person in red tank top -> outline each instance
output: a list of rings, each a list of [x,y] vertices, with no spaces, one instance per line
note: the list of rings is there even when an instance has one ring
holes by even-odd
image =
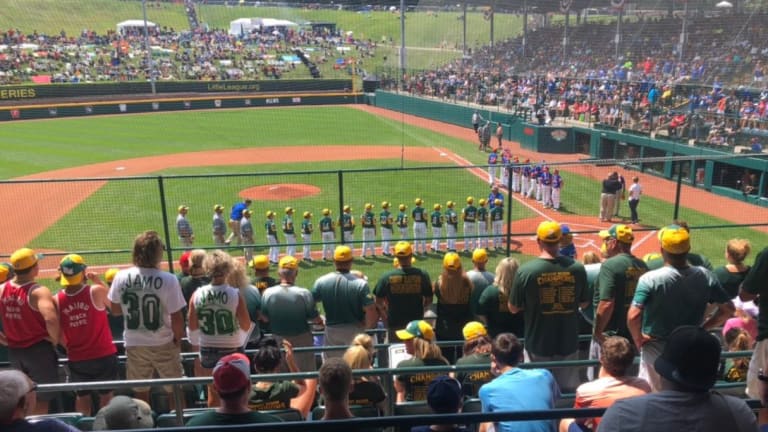
[[[62,259],[59,266],[60,283],[64,289],[58,292],[55,298],[58,308],[62,334],[61,343],[67,349],[70,382],[109,381],[118,379],[118,362],[107,315],[107,289],[95,273],[86,271],[87,267],[81,255],[69,254]],[[87,416],[91,415],[92,399],[90,390],[76,391],[76,410]],[[101,389],[99,393],[99,407],[107,406],[113,395],[112,389]],[[89,279],[93,284],[86,284]]]
[[[37,284],[35,280],[39,272],[39,256],[33,249],[23,248],[12,253],[10,261],[15,274],[14,278],[0,285],[0,318],[4,330],[0,334],[0,344],[8,345],[8,355],[12,368],[23,371],[36,383],[56,383],[58,379],[58,360],[54,348],[58,341],[60,332],[58,316],[52,295],[48,288]],[[33,414],[48,414],[49,401],[58,395],[52,392],[42,392],[37,396],[38,402]]]

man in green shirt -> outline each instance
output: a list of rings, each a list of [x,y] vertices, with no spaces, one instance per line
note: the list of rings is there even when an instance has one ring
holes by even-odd
[[[344,245],[340,245],[335,249],[334,256],[335,271],[322,276],[316,280],[311,292],[315,302],[322,303],[325,314],[325,325],[324,346],[348,346],[356,335],[376,326],[378,315],[373,296],[366,280],[351,273],[353,258],[351,247]],[[343,350],[337,351],[327,351],[323,353],[325,358],[342,356]]]
[[[494,279],[494,274],[486,270],[486,266],[488,261],[487,249],[480,248],[473,250],[472,261],[475,267],[466,273],[472,283],[473,287],[470,297],[470,311],[475,318],[479,315],[478,310],[478,303],[481,295],[485,288],[492,284]]]
[[[509,310],[513,313],[524,311],[525,361],[553,361],[574,360],[578,358],[578,308],[588,306],[586,274],[583,264],[570,258],[559,255],[559,242],[562,236],[561,225],[553,221],[544,221],[537,227],[537,242],[540,252],[539,257],[521,265],[514,280],[508,303]],[[573,391],[580,383],[578,368],[558,368],[551,371],[565,392]]]

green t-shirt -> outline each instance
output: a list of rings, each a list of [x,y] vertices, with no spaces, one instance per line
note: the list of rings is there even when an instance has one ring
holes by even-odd
[[[287,286],[277,285],[266,290],[262,296],[262,313],[268,318],[271,330],[275,334],[283,336],[294,336],[309,332],[310,328],[307,322],[315,319],[318,315],[315,302],[310,292],[306,289],[294,286]]]
[[[463,335],[462,330],[464,325],[473,319],[469,304],[472,287],[470,280],[467,278],[461,278],[461,285],[451,288],[447,296],[441,292],[442,277],[438,277],[434,286],[434,293],[437,299],[436,310],[437,316],[435,328],[435,332],[438,340],[463,340]]]
[[[456,366],[477,365],[487,365],[487,370],[457,372],[457,380],[461,383],[463,393],[466,397],[477,398],[479,390],[482,385],[492,380],[493,376],[490,371],[490,366],[491,362],[490,353],[486,353],[480,354],[475,353],[459,358],[456,362]]]
[[[406,401],[419,401],[426,400],[427,391],[430,382],[440,375],[445,375],[445,372],[424,372],[413,374],[401,374],[397,375],[397,380],[405,386]],[[397,368],[432,366],[445,366],[449,364],[441,359],[429,359],[423,360],[416,358],[411,358],[398,363]]]
[[[768,246],[757,255],[753,265],[743,282],[742,288],[746,292],[755,295],[759,295],[758,304],[760,311],[768,311],[768,282],[768,252]],[[768,313],[760,313],[758,316],[758,341],[768,338]]]
[[[656,338],[665,338],[676,328],[682,325],[701,325],[706,307],[708,303],[725,303],[731,300],[711,271],[695,266],[690,266],[684,269],[677,269],[671,266],[665,266],[660,269],[648,272],[640,277],[632,304],[643,308],[642,327],[642,332]]]
[[[523,309],[525,325],[525,348],[528,352],[542,356],[569,355],[578,349],[578,311],[579,303],[588,302],[586,272],[583,264],[568,257],[559,256],[553,259],[538,258],[521,265],[515,278],[510,295],[510,304]]]
[[[473,289],[470,298],[470,311],[474,316],[479,315],[478,310],[480,296],[487,286],[493,283],[494,277],[493,273],[486,271],[471,270],[466,273],[473,285]]]
[[[185,426],[197,426],[220,425],[236,425],[245,424],[282,422],[281,418],[271,415],[255,411],[235,414],[226,414],[213,411],[208,411],[194,416],[187,422]]]
[[[289,409],[291,399],[299,395],[300,388],[296,384],[290,381],[278,381],[273,383],[268,388],[257,388],[256,384],[252,388],[248,403],[250,409],[257,411]]]
[[[442,227],[443,219],[443,217],[440,211],[433,211],[431,214],[430,219],[430,223],[431,223],[433,227]]]
[[[626,325],[627,312],[633,299],[639,278],[648,271],[644,261],[628,253],[621,253],[608,259],[601,265],[595,286],[593,301],[595,312],[600,301],[611,300],[615,301],[612,315],[605,328],[605,333],[616,334],[627,338],[631,338]]]
[[[382,402],[386,399],[386,393],[379,383],[371,381],[354,381],[352,390],[349,394],[349,406],[369,406],[376,405]],[[319,394],[318,399],[318,405],[324,405],[323,397]]]
[[[322,302],[327,325],[333,325],[359,323],[363,322],[365,318],[364,308],[374,303],[374,298],[365,280],[348,273],[333,272],[320,277],[315,283],[311,291],[313,297],[316,302]]]
[[[477,214],[478,212],[477,207],[476,207],[472,205],[469,205],[463,209],[462,214],[463,220],[466,222],[475,222],[477,218]]]
[[[392,215],[388,210],[385,210],[379,213],[379,222],[381,227],[391,229],[392,227],[393,220]]]
[[[379,280],[374,290],[376,298],[386,298],[388,302],[388,327],[393,328],[404,328],[410,321],[422,319],[424,314],[423,298],[432,298],[432,286],[430,278],[426,272],[414,267],[408,267],[400,269],[395,269],[383,275]]]
[[[725,291],[733,298],[737,296],[741,284],[748,274],[750,267],[747,267],[745,271],[733,273],[729,271],[724,265],[713,270],[713,272]]]
[[[412,211],[412,217],[414,222],[426,222],[425,210],[421,207],[415,207]]]
[[[524,328],[523,313],[511,314],[507,306],[508,300],[508,296],[501,293],[496,285],[490,285],[481,293],[478,303],[478,315],[485,316],[487,329],[490,336],[494,337],[500,333],[507,332],[511,332],[517,335],[523,334]]]

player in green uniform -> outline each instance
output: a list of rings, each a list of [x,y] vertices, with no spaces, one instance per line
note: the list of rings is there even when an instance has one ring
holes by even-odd
[[[446,247],[448,252],[456,252],[456,238],[458,231],[458,215],[455,209],[455,202],[449,200],[446,204],[447,209],[445,213],[446,232],[447,242]]]
[[[427,250],[426,242],[427,228],[427,216],[425,210],[422,206],[423,201],[420,197],[414,200],[415,207],[412,211],[413,224],[414,250],[414,254],[426,254]]]
[[[327,207],[322,210],[323,217],[319,223],[321,234],[321,239],[323,243],[322,258],[324,261],[332,258],[332,254],[335,241],[335,223],[331,217],[331,212]]]
[[[395,224],[397,225],[400,235],[400,240],[406,240],[408,233],[408,214],[406,213],[407,207],[405,204],[400,204],[398,208],[399,212],[395,220]]]
[[[343,207],[343,212],[339,220],[339,225],[342,231],[342,239],[344,243],[350,246],[354,251],[354,234],[355,222],[354,218],[351,213],[352,209],[348,204]]]
[[[468,252],[475,249],[477,246],[476,241],[477,231],[477,227],[476,223],[477,219],[477,209],[474,205],[474,198],[470,195],[466,200],[467,206],[462,211],[462,217],[464,224],[463,230],[464,236],[464,247],[463,252]]]
[[[478,238],[477,247],[479,248],[488,249],[490,243],[488,235],[489,235],[489,227],[488,223],[489,215],[488,209],[486,207],[486,199],[480,199],[478,203],[480,204],[477,208],[477,222]]]
[[[311,241],[311,237],[314,229],[311,219],[312,217],[312,213],[306,210],[303,214],[303,218],[301,226],[302,239],[303,243],[303,260],[312,262],[311,253],[311,249],[310,245]]]
[[[295,228],[293,220],[294,209],[291,207],[285,207],[285,216],[282,222],[282,230],[285,236],[286,246],[286,255],[293,256],[295,255],[296,247],[296,243]]]
[[[490,216],[493,238],[493,245],[495,250],[501,250],[503,243],[503,221],[504,213],[503,202],[499,199],[494,199],[494,206],[490,210]]]
[[[361,217],[361,221],[363,237],[362,250],[362,257],[365,258],[370,254],[371,258],[376,256],[375,249],[376,225],[376,217],[372,210],[374,206],[370,203],[366,203],[364,207],[365,210]]]
[[[276,224],[274,220],[275,214],[272,210],[266,212],[267,221],[265,223],[265,228],[267,239],[269,246],[269,260],[271,264],[276,265],[278,264],[279,254],[279,244],[277,236],[277,228]]]
[[[511,313],[523,312],[525,325],[525,361],[551,361],[574,360],[578,358],[578,307],[588,307],[586,271],[582,263],[559,255],[559,242],[562,236],[560,224],[553,221],[546,221],[539,224],[537,231],[537,242],[540,252],[538,257],[520,266],[512,286],[508,304]],[[578,368],[559,368],[551,370],[564,392],[573,391],[580,383]]]
[[[381,228],[382,254],[387,257],[391,257],[391,251],[390,244],[393,232],[393,221],[392,213],[389,211],[390,203],[384,200],[381,204],[382,211],[379,214],[379,224]]]
[[[440,252],[440,241],[443,236],[443,224],[444,220],[443,216],[441,212],[442,207],[440,203],[436,203],[433,207],[433,211],[430,215],[430,220],[432,227],[432,235],[431,250],[435,253]]]

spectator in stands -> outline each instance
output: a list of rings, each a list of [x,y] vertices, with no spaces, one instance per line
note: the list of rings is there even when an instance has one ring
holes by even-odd
[[[13,266],[9,263],[5,262],[0,262],[0,283],[4,283],[9,280],[13,278],[15,275],[13,270]]]
[[[768,370],[766,362],[768,357],[768,312],[768,284],[765,283],[768,278],[768,247],[765,247],[756,257],[752,267],[741,285],[739,296],[742,301],[752,301],[757,299],[759,305],[758,324],[758,335],[753,354],[750,361],[747,379],[747,393],[749,397],[763,400],[763,407],[759,413],[760,424],[768,424],[768,405],[766,401],[767,389],[765,384],[768,380],[763,371]]]
[[[752,153],[762,153],[763,149],[763,145],[759,142],[759,138],[757,137],[752,137],[750,141],[750,149]]]
[[[64,289],[60,290],[54,298],[59,314],[62,338],[62,345],[67,349],[69,377],[69,382],[108,381],[118,380],[118,360],[106,312],[108,288],[102,285],[96,273],[86,271],[86,265],[81,255],[69,254],[62,259],[59,266],[59,281]],[[76,390],[75,410],[86,416],[91,416],[93,403],[90,390]],[[111,400],[113,393],[111,389],[99,389],[98,407],[104,407]],[[88,280],[94,283],[88,285]]]
[[[606,412],[600,424],[600,429],[608,431],[638,431],[677,432],[683,430],[712,431],[757,431],[757,420],[744,400],[710,391],[718,377],[721,347],[717,339],[700,326],[681,326],[671,331],[661,354],[655,361],[655,367],[661,378],[661,387],[657,393],[616,401]],[[638,413],[649,413],[649,415],[638,415]]]
[[[315,302],[322,303],[325,314],[324,346],[349,345],[355,336],[367,329],[374,328],[379,317],[377,312],[373,295],[370,290],[366,278],[357,276],[351,272],[353,260],[352,249],[346,245],[340,245],[335,248],[334,255],[334,263],[336,270],[321,277],[316,280],[311,292]],[[339,351],[323,351],[323,358],[334,357],[340,357],[343,353]]]
[[[456,361],[455,366],[478,365],[487,365],[489,370],[469,371],[459,371],[454,374],[460,383],[465,396],[476,398],[480,387],[492,379],[490,371],[491,358],[490,358],[492,342],[485,327],[481,322],[474,321],[466,324],[463,329],[463,335],[465,342],[463,346],[463,356]]]
[[[427,403],[434,414],[455,414],[461,412],[463,405],[462,385],[457,380],[446,375],[440,375],[430,382],[427,391]],[[440,424],[436,425],[424,425],[411,428],[411,432],[427,432],[436,431],[459,432],[469,432],[466,427],[453,424]]]
[[[238,260],[234,260],[232,269],[227,278],[227,283],[231,286],[238,289],[245,302],[252,328],[249,333],[249,337],[245,348],[255,348],[261,338],[260,322],[263,318],[261,314],[261,295],[256,287],[252,285],[250,279],[247,274],[246,264]]]
[[[254,275],[252,278],[252,282],[259,292],[260,293],[262,302],[263,302],[263,295],[267,288],[277,285],[279,281],[269,275],[270,267],[269,257],[266,255],[257,255],[247,264],[253,269]],[[260,318],[260,331],[264,334],[271,333],[271,331],[268,320],[261,313]]]
[[[299,378],[291,381],[257,381],[253,386],[250,394],[249,405],[252,410],[275,410],[291,408],[291,399],[295,398],[309,390],[304,379]],[[258,374],[266,374],[281,373],[284,361],[290,373],[300,372],[295,360],[292,345],[287,339],[280,340],[285,351],[285,358],[283,359],[277,339],[272,338],[262,339],[254,358],[254,368]]]
[[[378,407],[380,411],[383,411],[385,401],[387,396],[383,388],[377,381],[375,377],[359,376],[353,377],[352,388],[349,395],[349,405],[365,406],[372,405]],[[369,370],[373,368],[372,363],[373,357],[371,352],[363,345],[353,344],[343,353],[343,359],[352,370]],[[370,336],[363,334],[358,336],[366,335],[370,341]]]
[[[470,311],[474,318],[478,316],[479,300],[484,290],[494,282],[494,274],[486,270],[486,266],[488,261],[488,257],[486,249],[482,248],[478,248],[473,251],[472,260],[474,268],[466,273],[472,285],[472,291],[470,297]]]
[[[582,263],[558,254],[561,235],[561,225],[553,221],[546,221],[539,224],[537,231],[537,242],[540,252],[538,257],[520,266],[513,283],[508,302],[508,309],[513,313],[523,312],[525,323],[525,348],[524,353],[526,361],[551,361],[574,360],[578,358],[578,326],[579,320],[578,309],[588,306],[586,271]],[[561,387],[573,391],[579,384],[578,368],[556,368],[553,373]],[[540,295],[548,292],[552,295]]]
[[[37,385],[22,372],[12,369],[0,371],[0,427],[5,432],[77,432],[77,429],[56,419],[46,419],[33,422],[26,420],[27,416],[36,412],[35,406],[37,401]]]
[[[659,233],[662,254],[665,264],[661,269],[649,271],[640,277],[627,317],[627,325],[633,340],[641,355],[640,371],[639,376],[647,380],[655,392],[662,388],[661,377],[655,369],[656,360],[669,342],[668,338],[674,329],[682,325],[700,325],[707,330],[720,325],[733,314],[734,308],[730,298],[712,273],[701,266],[693,266],[688,263],[687,256],[690,246],[690,238],[687,230],[677,225],[671,225],[661,229]],[[706,319],[704,314],[708,304],[717,304],[717,312]]]
[[[744,262],[751,250],[751,245],[748,240],[735,238],[728,241],[725,250],[725,258],[728,264],[714,269],[713,272],[724,289],[729,295],[732,298],[736,297],[740,286],[750,269]]]
[[[754,344],[753,339],[747,331],[738,327],[733,327],[724,333],[723,339],[725,351],[731,352],[742,351],[747,351],[751,350]],[[722,379],[728,382],[745,382],[747,378],[750,357],[738,357],[736,358],[726,358],[724,364]]]
[[[440,349],[434,342],[434,332],[432,328],[426,321],[418,320],[409,322],[405,329],[397,330],[397,337],[404,341],[407,353],[414,357],[401,361],[397,364],[397,368],[405,368],[427,366],[445,366],[450,363],[443,357]],[[419,374],[409,373],[398,374],[394,382],[394,388],[397,393],[396,403],[400,403],[408,401],[425,401],[429,382],[441,373],[436,372],[418,373]]]
[[[687,260],[690,265],[703,267],[712,272],[713,267],[709,259],[705,256],[701,254],[688,251]],[[665,262],[661,254],[655,254],[657,255],[650,256],[648,260],[644,259],[648,266],[649,270],[655,270],[664,266]],[[687,230],[690,236],[690,229],[687,222],[683,220],[677,219],[672,222],[672,224]]]
[[[619,336],[611,336],[603,339],[599,361],[601,366],[599,375],[597,380],[582,384],[577,388],[575,397],[574,408],[606,408],[610,406],[617,400],[646,394],[651,391],[649,384],[645,380],[632,376],[628,376],[628,372],[634,361],[635,353],[632,343],[626,338]],[[598,430],[600,417],[590,418],[566,419],[560,421],[559,432],[580,432],[584,430],[594,431]]]
[[[201,249],[195,249],[184,253],[189,255],[187,259],[188,265],[187,275],[181,278],[180,283],[182,291],[186,304],[188,304],[194,292],[199,288],[210,283],[211,278],[205,272],[203,266],[203,262],[206,256],[206,251]]]
[[[434,293],[437,299],[436,308],[437,317],[435,331],[438,340],[453,341],[461,339],[462,335],[462,329],[466,323],[472,320],[469,302],[473,286],[466,273],[462,269],[461,258],[456,252],[448,252],[443,259],[443,271],[434,283]],[[443,356],[452,364],[457,358],[455,347],[442,347]]]
[[[180,282],[185,277],[189,275],[190,261],[191,251],[187,249],[179,258],[179,264],[180,272],[176,275]]]
[[[15,275],[13,279],[0,286],[0,320],[3,328],[0,334],[0,344],[7,345],[11,368],[20,370],[29,375],[32,380],[39,383],[58,383],[58,360],[54,348],[60,339],[60,324],[53,296],[47,287],[39,285],[36,281],[39,271],[39,260],[41,256],[31,249],[23,247],[12,254],[10,260]],[[40,395],[37,399],[36,404],[32,404],[30,414],[48,414],[49,402],[56,397],[56,393],[48,392]]]
[[[100,409],[94,419],[93,428],[94,431],[128,430],[133,429],[146,429],[155,427],[155,423],[150,406],[145,401],[122,395],[113,398],[108,405]]]
[[[352,370],[348,364],[342,359],[338,358],[329,358],[324,361],[319,371],[319,390],[325,404],[324,414],[322,420],[333,420],[353,418],[354,417],[349,408],[349,393],[352,386]]]
[[[519,267],[519,262],[514,258],[507,257],[503,259],[496,265],[494,282],[483,291],[478,301],[478,319],[486,324],[490,336],[494,337],[500,333],[512,330],[522,334],[524,328],[523,315],[518,313],[512,313],[506,305]]]
[[[252,410],[248,404],[251,386],[250,377],[250,361],[246,355],[239,353],[233,353],[225,356],[218,360],[213,370],[213,387],[220,398],[220,405],[214,410],[205,412],[193,417],[185,425],[191,427],[197,426],[271,423],[283,421],[278,417]]]
[[[126,376],[128,380],[151,379],[157,374],[160,378],[179,378],[183,375],[180,359],[180,344],[184,334],[184,300],[178,280],[173,274],[160,270],[159,266],[165,252],[165,246],[156,231],[146,231],[135,238],[132,255],[133,267],[119,271],[115,277],[108,294],[113,314],[124,316],[124,335],[126,354]],[[145,401],[149,400],[149,387],[134,388],[136,397]],[[166,385],[165,390],[172,406],[174,399],[171,395],[172,388]]]
[[[210,376],[213,368],[222,357],[235,352],[242,352],[251,326],[245,299],[238,289],[227,284],[227,279],[233,268],[233,258],[222,250],[215,250],[207,255],[203,263],[203,269],[211,278],[211,283],[200,288],[194,292],[189,303],[188,324],[188,332],[190,344],[199,351],[199,362],[196,362],[196,376]],[[208,398],[208,406],[213,407],[219,404],[213,387],[209,385]]]
[[[482,386],[479,392],[479,397],[482,404],[482,412],[489,413],[500,411],[515,411],[548,410],[554,408],[555,401],[560,397],[560,391],[551,373],[545,369],[521,369],[516,366],[523,361],[523,346],[515,335],[510,333],[502,333],[495,337],[492,348],[491,357],[491,372],[496,378],[492,381]],[[556,422],[552,420],[540,420],[540,421],[481,423],[480,432],[487,432],[491,426],[497,432],[509,432],[523,430],[556,431]]]

